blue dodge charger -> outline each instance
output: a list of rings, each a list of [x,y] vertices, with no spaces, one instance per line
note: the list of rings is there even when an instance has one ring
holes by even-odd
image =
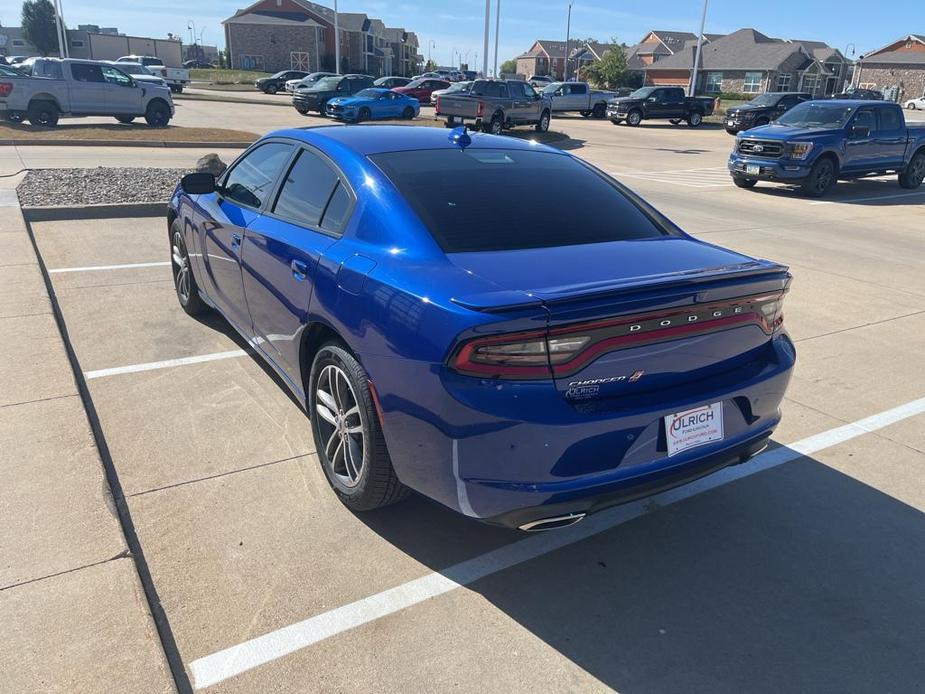
[[[354,95],[338,97],[331,99],[327,102],[326,111],[327,115],[340,120],[359,122],[371,120],[394,118],[412,119],[419,115],[420,105],[418,100],[401,93],[383,88],[368,88],[360,91]]]
[[[231,323],[284,381],[308,413],[321,466],[336,495],[352,510],[368,510],[400,500],[412,489],[474,519],[529,530],[564,527],[601,508],[671,488],[751,457],[765,446],[780,417],[779,409],[795,359],[794,347],[783,326],[782,303],[791,279],[786,266],[751,258],[692,238],[630,190],[578,158],[543,145],[506,137],[430,128],[331,126],[277,131],[258,140],[217,179],[208,174],[188,174],[172,196],[167,219],[178,302],[189,315],[215,309]],[[532,204],[539,197],[568,203]]]

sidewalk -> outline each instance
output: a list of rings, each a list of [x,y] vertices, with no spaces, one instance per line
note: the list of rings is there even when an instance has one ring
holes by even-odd
[[[112,498],[103,467],[36,256],[13,189],[21,176],[0,178],[0,237],[5,251],[0,258],[0,333],[7,338],[0,343],[0,474],[5,482],[0,487],[0,620],[6,645],[0,652],[0,689],[7,691],[101,692],[106,691],[172,692],[176,690]]]

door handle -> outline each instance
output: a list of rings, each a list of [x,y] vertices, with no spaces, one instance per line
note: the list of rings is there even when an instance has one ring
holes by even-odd
[[[304,280],[307,276],[307,271],[308,269],[307,264],[299,260],[293,259],[290,265],[293,277],[298,281]]]

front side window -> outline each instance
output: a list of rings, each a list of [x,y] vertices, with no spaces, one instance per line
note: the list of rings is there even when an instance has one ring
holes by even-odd
[[[132,80],[124,73],[117,69],[105,65],[102,69],[103,76],[108,83],[126,87],[132,87]]]
[[[465,150],[449,149],[392,152],[372,155],[371,159],[393,183],[446,253],[494,251],[549,247],[660,237],[668,234],[631,202],[616,185],[589,167],[570,157],[559,154],[524,150],[470,149]],[[562,205],[521,205],[517,201],[535,198],[537,181],[542,181],[545,189],[555,190],[558,198],[570,202]]]
[[[307,150],[302,150],[287,176],[274,208],[274,213],[294,223],[304,226],[318,227],[335,187],[338,183],[338,177],[332,169],[319,155]]]
[[[708,72],[706,76],[705,89],[706,93],[718,93],[722,91],[722,83],[723,77],[721,72]]]
[[[74,80],[79,82],[94,83],[103,83],[105,80],[100,65],[91,64],[71,63],[71,69],[72,75]]]
[[[876,119],[874,111],[870,109],[860,109],[858,112],[852,124],[853,127],[865,127],[870,131],[874,131],[876,128]]]
[[[760,92],[762,80],[762,72],[746,72],[743,88],[744,93],[749,94]]]
[[[223,192],[226,198],[249,207],[259,208],[271,192],[278,177],[292,152],[292,146],[284,143],[267,143],[252,150],[232,168],[223,185]]]

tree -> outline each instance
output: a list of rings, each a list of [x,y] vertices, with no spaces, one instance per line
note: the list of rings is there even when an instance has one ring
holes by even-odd
[[[58,49],[58,39],[55,10],[50,0],[24,0],[22,7],[21,21],[25,39],[34,45],[44,57]]]
[[[603,53],[600,60],[587,66],[582,72],[588,80],[600,86],[611,88],[625,86],[633,79],[627,68],[626,54],[623,46],[615,45]],[[616,40],[612,42],[617,44]]]
[[[504,61],[500,66],[499,70],[501,74],[515,74],[517,71],[517,65],[516,60],[512,59]]]
[[[432,59],[428,59],[424,65],[424,72],[429,72],[437,70],[437,65]]]

